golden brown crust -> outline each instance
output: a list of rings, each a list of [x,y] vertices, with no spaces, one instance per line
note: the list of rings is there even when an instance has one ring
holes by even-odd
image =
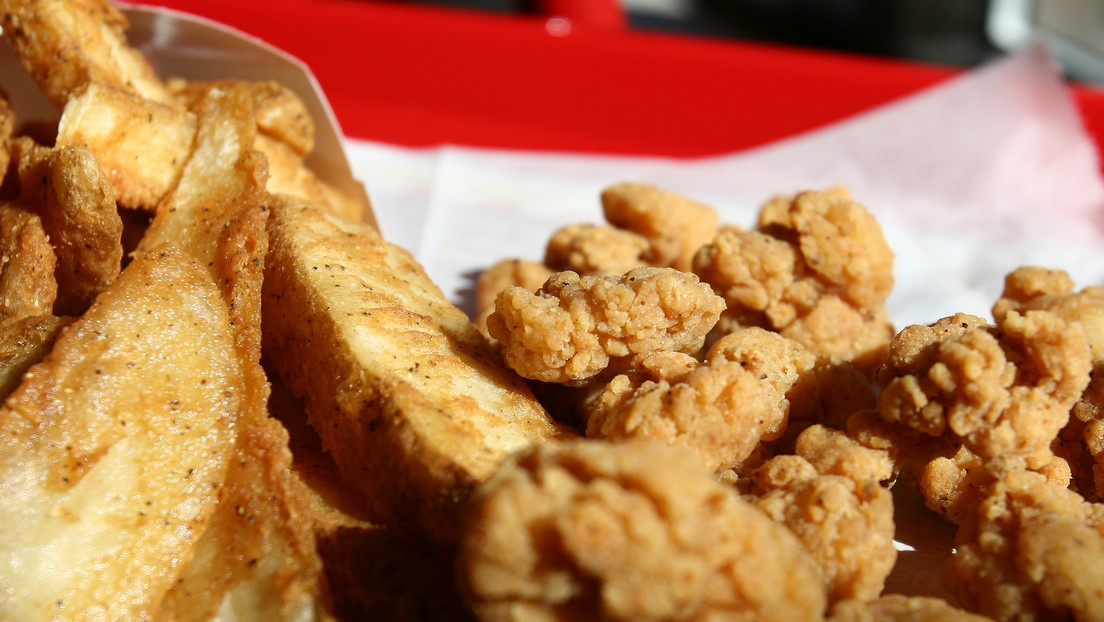
[[[817,571],[794,536],[718,482],[682,449],[652,442],[609,443],[576,441],[540,445],[511,458],[481,487],[471,503],[458,561],[461,587],[481,620],[694,620],[821,620],[826,602]]]
[[[285,196],[274,201],[263,307],[266,350],[280,353],[275,365],[287,385],[304,400],[311,422],[338,464],[346,481],[357,488],[374,519],[426,537],[446,546],[455,542],[457,509],[477,483],[490,475],[503,457],[514,450],[566,434],[565,429],[555,425],[518,376],[507,370],[464,313],[452,305],[408,253],[386,242],[370,227],[342,219]]]

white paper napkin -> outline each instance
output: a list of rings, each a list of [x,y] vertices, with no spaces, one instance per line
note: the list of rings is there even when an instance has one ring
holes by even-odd
[[[541,258],[547,238],[558,227],[573,222],[602,222],[598,195],[602,187],[623,180],[651,182],[716,206],[725,222],[751,226],[760,204],[774,194],[844,184],[877,216],[896,255],[896,284],[889,309],[895,324],[929,323],[959,310],[987,317],[1008,272],[1026,263],[1068,270],[1080,285],[1104,284],[1104,191],[1095,150],[1049,51],[1039,45],[907,98],[817,131],[742,153],[690,160],[508,151],[449,146],[420,150],[352,140],[347,148],[354,174],[366,184],[384,235],[411,250],[454,301],[469,311],[474,274],[501,257]],[[717,122],[755,122],[739,118]]]

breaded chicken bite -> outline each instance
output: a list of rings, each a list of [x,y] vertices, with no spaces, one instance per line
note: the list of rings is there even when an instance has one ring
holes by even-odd
[[[1077,492],[1050,482],[1040,474],[1022,470],[1012,472],[991,486],[984,500],[956,536],[957,553],[951,560],[950,571],[964,606],[1000,621],[1011,620],[1065,619],[1083,622],[1104,619],[1104,504],[1086,502]]]
[[[831,602],[852,598],[871,600],[880,594],[897,558],[893,540],[895,528],[893,500],[889,490],[880,483],[892,474],[892,462],[886,452],[864,447],[838,431],[816,425],[805,430],[797,439],[796,454],[775,456],[750,473],[751,485],[745,497],[797,536],[813,557],[821,571]]]
[[[1075,291],[1075,283],[1065,271],[1026,266],[1015,270],[1006,277],[1004,292],[993,308],[994,317],[999,321],[1011,311],[1046,310],[1069,322],[1079,324],[1085,332],[1092,353],[1093,369],[1089,386],[1072,410],[1069,422],[1059,435],[1054,447],[1056,453],[1070,463],[1074,488],[1092,500],[1104,500],[1104,287],[1086,287],[1080,291]]]
[[[637,233],[649,241],[646,259],[648,265],[674,268],[685,271],[690,270],[694,255],[701,246],[709,242],[718,233],[719,215],[712,207],[647,183],[622,182],[605,188],[600,195],[604,217],[614,227]]]
[[[998,478],[1013,469],[1031,469],[1057,480],[1070,478],[1067,464],[1052,451],[1052,443],[1068,422],[1070,411],[1089,382],[1090,350],[1082,329],[1046,311],[1009,312],[995,326],[976,316],[957,314],[926,326],[909,326],[894,338],[885,364],[877,372],[877,382],[882,387],[877,408],[881,419],[893,426],[908,454],[899,458],[927,469],[925,498],[929,506],[957,523],[977,500],[979,484],[987,478]]]
[[[511,458],[473,495],[457,561],[460,584],[475,614],[483,621],[511,620],[636,621],[685,620],[797,621],[822,619],[827,603],[818,572],[797,538],[708,474],[684,450],[658,443],[575,441],[540,445]]]
[[[636,233],[611,226],[582,223],[564,226],[553,233],[546,247],[544,263],[553,272],[568,270],[584,275],[619,275],[636,268],[648,265],[646,258],[650,245],[648,239]]]
[[[815,365],[816,357],[796,343],[763,329],[746,328],[727,335],[711,347],[703,364],[684,354],[680,359],[668,353],[645,354],[634,358],[630,372],[615,377],[592,403],[588,414],[586,434],[590,438],[618,440],[649,438],[686,447],[695,454],[706,469],[717,471],[742,466],[763,441],[774,440],[785,430],[790,408],[789,393]],[[797,393],[807,390],[801,385]]]
[[[475,298],[476,316],[473,321],[487,337],[486,319],[494,309],[494,303],[496,296],[508,287],[517,286],[532,292],[537,291],[554,272],[542,263],[518,258],[499,260],[480,273],[476,283]]]
[[[835,603],[827,622],[991,622],[990,618],[969,612],[954,606],[941,598],[918,596],[907,596],[900,594],[888,594],[871,601],[852,599]]]
[[[519,374],[530,379],[567,384],[585,381],[605,370],[612,360],[646,352],[665,350],[693,353],[699,350],[724,308],[724,301],[694,275],[667,268],[646,267],[633,270],[621,276],[582,276],[570,271],[554,274],[536,294],[518,287],[506,288],[496,299],[494,312],[487,318],[487,328],[491,337],[499,342],[505,362]]]
[[[762,207],[756,231],[725,230],[697,252],[691,269],[727,300],[728,308],[721,326],[759,326],[779,332],[798,341],[817,354],[840,356],[869,374],[877,366],[894,332],[884,305],[893,285],[893,255],[876,220],[866,208],[841,191],[806,191],[795,196],[775,198]]]

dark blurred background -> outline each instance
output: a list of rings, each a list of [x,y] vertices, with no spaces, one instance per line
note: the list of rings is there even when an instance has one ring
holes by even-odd
[[[986,32],[986,22],[990,7],[990,0],[619,0],[633,29],[677,32],[724,38],[773,42],[961,66],[973,66],[999,54]],[[502,12],[535,12],[538,3],[531,0],[408,0],[419,2]]]

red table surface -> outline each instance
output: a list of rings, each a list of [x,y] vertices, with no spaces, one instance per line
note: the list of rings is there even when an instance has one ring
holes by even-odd
[[[490,147],[677,156],[713,155],[748,148],[819,127],[931,85],[956,74],[959,69],[796,48],[621,29],[574,27],[568,34],[554,35],[545,16],[515,15],[366,0],[147,0],[147,4],[160,5],[213,19],[260,38],[304,60],[316,75],[346,135],[403,145],[424,146],[448,143]],[[1098,148],[1104,144],[1104,91],[1078,86],[1072,92]]]

